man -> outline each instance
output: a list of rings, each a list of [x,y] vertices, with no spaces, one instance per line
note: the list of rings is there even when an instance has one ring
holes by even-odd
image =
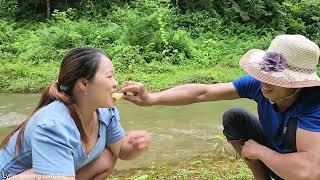
[[[134,82],[127,82],[121,92],[133,92],[134,96],[124,96],[125,99],[141,106],[162,105],[183,105],[207,101],[228,100],[242,98],[248,98],[256,101],[259,118],[242,109],[233,108],[224,113],[223,120],[223,133],[251,170],[255,179],[305,179],[320,179],[320,88],[320,79],[316,72],[320,51],[317,45],[302,35],[278,35],[271,43],[267,51],[255,49],[249,51],[240,59],[240,65],[249,75],[244,76],[229,83],[223,83],[210,85],[198,84],[188,84],[179,86],[157,93],[148,93],[143,84]]]

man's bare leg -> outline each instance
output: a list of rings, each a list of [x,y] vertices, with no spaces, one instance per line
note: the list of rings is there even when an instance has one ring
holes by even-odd
[[[255,180],[267,180],[271,178],[268,175],[265,167],[261,161],[255,160],[243,159],[244,161],[252,172]],[[241,155],[242,147],[243,145],[241,143],[237,142],[238,143],[231,143],[231,144],[238,154]]]

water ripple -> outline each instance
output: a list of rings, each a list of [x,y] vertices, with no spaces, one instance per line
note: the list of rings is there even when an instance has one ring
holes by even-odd
[[[26,119],[27,116],[23,114],[15,112],[11,112],[0,116],[0,127],[4,127],[11,126],[19,124],[25,119]]]
[[[207,130],[190,129],[183,129],[171,128],[170,130],[178,134],[182,134],[190,136],[193,138],[204,140],[206,141],[214,139],[214,135],[207,133]]]

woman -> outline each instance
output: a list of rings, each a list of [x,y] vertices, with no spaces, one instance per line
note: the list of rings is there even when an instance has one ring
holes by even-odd
[[[138,96],[124,96],[128,100],[139,105],[182,105],[206,101],[229,100],[233,99],[246,98],[254,100],[257,104],[259,118],[240,108],[233,108],[224,113],[223,120],[224,134],[235,149],[243,158],[253,174],[255,179],[289,179],[320,179],[320,92],[320,79],[316,73],[316,67],[319,59],[320,51],[317,45],[302,35],[278,35],[271,43],[267,51],[255,49],[247,52],[240,60],[240,65],[249,75],[244,76],[229,83],[223,83],[211,85],[193,84],[181,85],[162,92],[149,94],[141,83],[128,82],[126,86],[120,91],[125,92],[129,91],[134,92]]]
[[[114,77],[115,71],[110,59],[100,50],[92,48],[76,48],[67,53],[64,57],[61,65],[58,80],[46,89],[44,91],[40,101],[30,118],[25,121],[4,140],[0,147],[0,179],[12,178],[31,179],[39,178],[52,179],[105,179],[112,171],[117,159],[120,158],[126,160],[134,158],[138,156],[149,147],[150,135],[144,131],[133,131],[126,134],[120,124],[120,119],[118,110],[114,107],[112,95],[116,90],[118,84]]]

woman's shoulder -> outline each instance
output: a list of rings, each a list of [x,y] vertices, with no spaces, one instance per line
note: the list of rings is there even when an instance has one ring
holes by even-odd
[[[41,108],[36,112],[32,115],[27,125],[28,129],[40,128],[50,130],[62,131],[71,132],[78,134],[77,128],[67,108],[62,102],[58,101],[55,101]]]
[[[113,117],[114,118],[118,120],[120,120],[120,117],[118,109],[115,107],[111,108],[99,108],[97,109],[99,116],[99,120],[103,122],[107,125],[109,124]]]
[[[34,115],[32,115],[26,126],[24,134],[25,139],[27,143],[31,145],[32,140],[33,141],[43,140],[48,141],[53,141],[57,143],[66,143],[62,141],[68,141],[72,146],[76,147],[81,143],[80,139],[80,134],[68,110],[64,105],[64,104],[58,101],[54,101],[38,110]]]

